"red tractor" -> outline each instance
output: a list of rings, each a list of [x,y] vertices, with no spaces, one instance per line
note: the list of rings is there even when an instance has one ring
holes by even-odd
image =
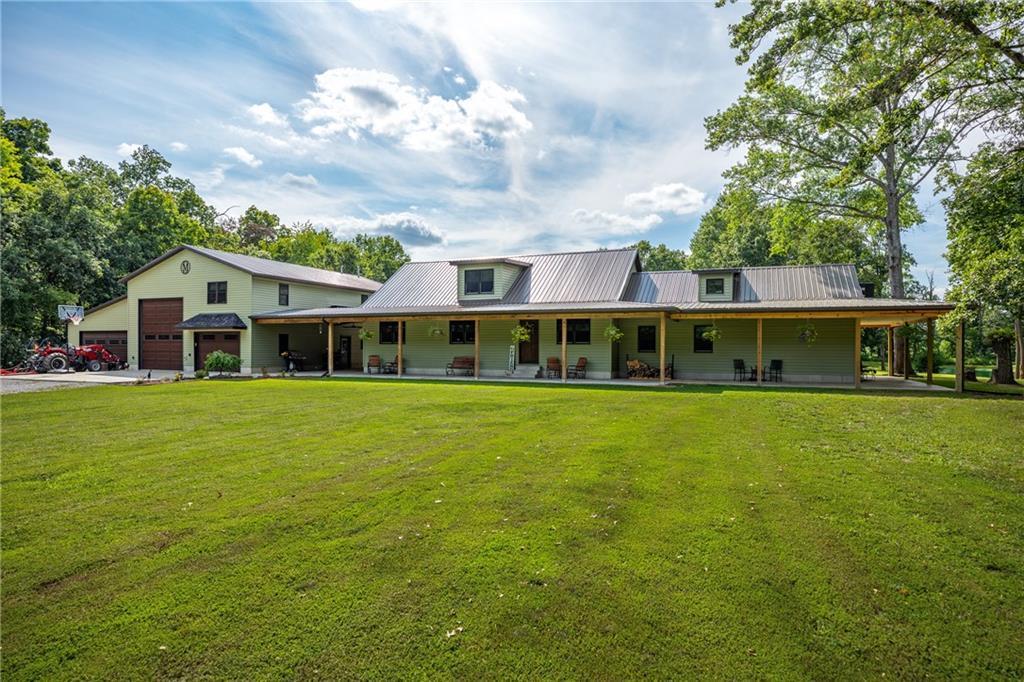
[[[69,369],[80,371],[99,371],[105,368],[114,369],[121,369],[124,363],[115,355],[111,353],[101,344],[93,344],[75,347],[55,345],[48,339],[44,339],[33,348],[32,354],[22,365],[27,369],[41,373],[52,371],[65,371]]]

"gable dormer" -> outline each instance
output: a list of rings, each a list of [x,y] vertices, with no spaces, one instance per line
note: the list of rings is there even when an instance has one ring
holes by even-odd
[[[697,270],[699,278],[698,300],[702,302],[729,302],[733,300],[735,280],[738,270],[734,269]]]
[[[490,259],[466,259],[449,261],[458,268],[458,301],[501,300],[525,268],[529,267],[530,263],[509,258],[494,258]]]

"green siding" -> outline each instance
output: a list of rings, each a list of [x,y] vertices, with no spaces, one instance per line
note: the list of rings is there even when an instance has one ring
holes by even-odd
[[[128,327],[127,299],[125,299],[87,315],[78,326],[72,325],[68,328],[69,340],[72,345],[79,345],[80,331],[125,331]]]
[[[818,333],[818,339],[809,346],[798,340],[798,329],[806,320],[778,319],[765,319],[763,325],[763,350],[764,364],[768,365],[771,359],[781,359],[784,364],[784,379],[815,381],[845,383],[852,383],[854,379],[854,349],[855,321],[851,319],[818,319],[812,321]]]
[[[733,301],[733,276],[730,272],[722,274],[702,274],[699,278],[699,286],[698,297],[700,301],[713,302]],[[708,279],[724,279],[724,289],[722,294],[712,294],[706,293],[706,283]]]
[[[327,347],[327,324],[264,324],[252,326],[252,369],[254,373],[260,373],[264,367],[271,373],[279,372],[284,366],[284,361],[278,354],[278,334],[289,334],[289,349],[306,355],[305,370],[323,369]]]
[[[507,293],[523,269],[519,266],[503,263],[481,263],[472,265],[462,265],[458,267],[458,296],[460,300],[483,300],[500,299]],[[464,294],[465,288],[465,270],[489,269],[494,269],[494,292],[490,294],[476,294],[468,295]]]
[[[272,280],[257,277],[253,279],[252,312],[258,313],[284,309],[324,307],[335,305],[353,307],[361,305],[361,292],[351,290]],[[289,284],[289,303],[285,307],[278,304],[278,283]]]

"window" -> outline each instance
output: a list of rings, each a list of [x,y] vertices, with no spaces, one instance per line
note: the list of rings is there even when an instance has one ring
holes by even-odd
[[[465,280],[465,294],[489,294],[494,292],[494,269],[477,269],[475,270],[466,270],[464,274]]]
[[[475,325],[473,321],[449,321],[449,344],[470,344],[475,342]]]
[[[279,355],[288,351],[289,349],[289,334],[278,334],[278,353]]]
[[[172,340],[182,340],[182,334],[172,334],[171,337]]]
[[[222,281],[220,282],[208,282],[207,297],[207,304],[227,304],[227,281]]]
[[[398,322],[379,322],[379,343],[384,344],[397,344],[398,340]],[[402,323],[403,341],[406,339],[406,331],[405,322]]]
[[[637,349],[639,353],[650,352],[655,352],[656,348],[656,327],[653,325],[644,325],[638,327],[638,344]]]
[[[204,334],[200,336],[202,336],[202,340],[211,341],[212,341],[216,339],[216,335],[212,334]]]
[[[361,303],[365,303],[369,296],[368,294],[362,294],[361,297]]]
[[[166,334],[159,334],[157,338],[159,339],[157,340],[170,340],[170,335]]]
[[[571,319],[567,321],[567,344],[590,344],[590,319]],[[557,320],[556,325],[556,344],[560,345],[562,337],[561,320]]]
[[[143,336],[145,340],[156,340],[156,335],[154,334],[147,334]]]
[[[705,294],[724,294],[724,278],[709,278],[705,280]]]
[[[704,338],[704,332],[711,329],[711,325],[694,325],[694,352],[703,353],[713,353],[713,341]]]
[[[284,306],[289,305],[289,285],[287,284],[279,283],[278,288],[278,304]]]

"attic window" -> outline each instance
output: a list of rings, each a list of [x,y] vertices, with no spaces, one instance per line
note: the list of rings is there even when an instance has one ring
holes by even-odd
[[[494,292],[494,268],[484,269],[466,270],[464,274],[465,279],[464,294],[490,294]]]
[[[710,295],[713,294],[724,294],[724,278],[717,277],[719,278],[709,278],[705,280],[705,293]]]
[[[279,283],[278,288],[278,293],[279,305],[284,306],[289,305],[289,284]]]

